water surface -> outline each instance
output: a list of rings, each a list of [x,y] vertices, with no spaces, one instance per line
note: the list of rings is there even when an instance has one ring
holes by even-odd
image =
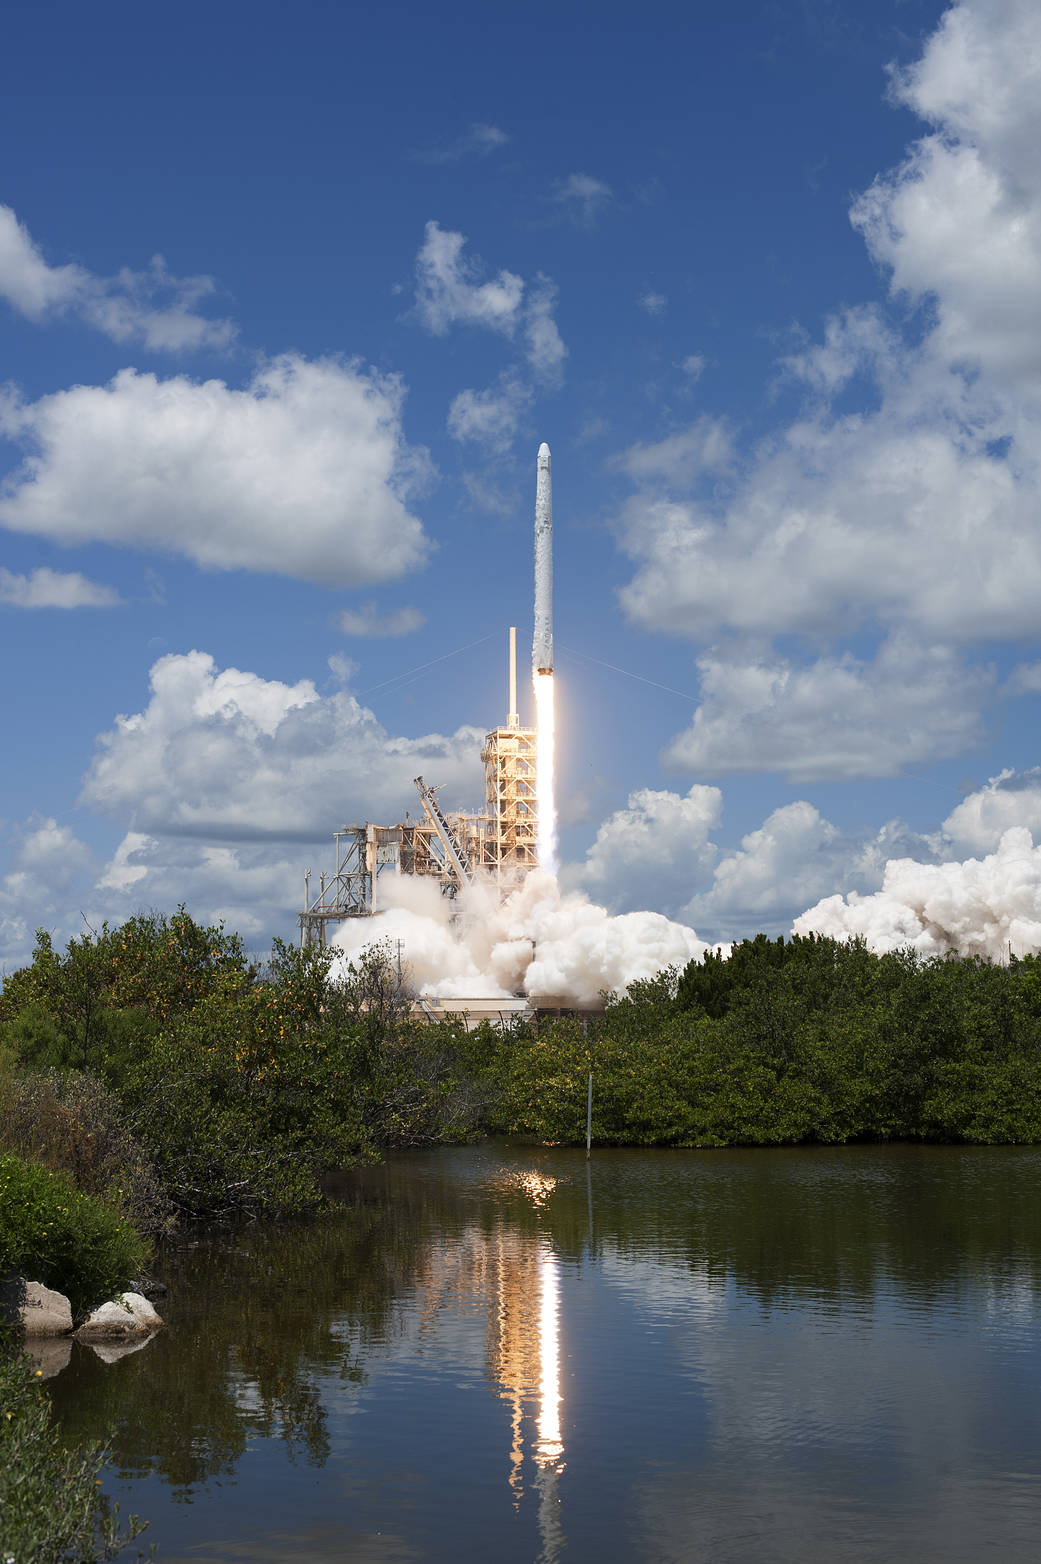
[[[340,1181],[346,1210],[317,1224],[205,1235],[163,1257],[169,1329],[142,1350],[109,1363],[77,1344],[70,1366],[51,1383],[61,1417],[75,1436],[115,1434],[108,1490],[149,1519],[161,1561],[398,1564],[408,1561],[775,1561],[1036,1559],[1041,1535],[1041,1349],[1036,1322],[1041,1283],[1041,1149],[896,1147],[689,1152],[567,1151],[495,1146],[407,1155]]]

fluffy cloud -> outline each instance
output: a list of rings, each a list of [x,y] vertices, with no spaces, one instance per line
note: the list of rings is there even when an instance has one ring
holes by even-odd
[[[492,452],[506,451],[512,444],[522,419],[533,403],[533,392],[515,373],[505,372],[492,386],[482,391],[466,389],[454,398],[449,409],[448,428],[453,437],[461,442],[472,442]]]
[[[719,822],[722,810],[722,793],[715,787],[694,785],[684,797],[671,792],[642,789],[631,793],[625,806],[602,823],[583,863],[565,876],[566,882],[581,887],[616,911],[650,907],[670,914],[689,901],[692,890],[710,877],[719,852],[708,837]]]
[[[373,637],[397,637],[415,632],[425,624],[425,617],[419,609],[409,606],[381,615],[374,603],[366,603],[358,610],[343,610],[338,617],[339,628],[347,635]]]
[[[793,917],[809,902],[838,890],[873,891],[881,885],[887,862],[895,852],[913,853],[921,860],[931,861],[935,854],[935,841],[913,834],[902,820],[889,821],[873,834],[846,834],[822,817],[816,807],[802,799],[774,810],[761,827],[743,837],[739,850],[721,855],[711,883],[676,911],[686,922],[695,918],[704,933],[724,942],[762,930],[775,935],[789,932]]]
[[[702,938],[724,943],[764,930],[772,934],[786,933],[808,903],[840,891],[872,892],[881,887],[887,863],[897,854],[912,854],[921,861],[935,861],[943,838],[917,835],[901,820],[891,820],[873,832],[846,833],[824,818],[813,804],[803,799],[775,809],[759,828],[745,835],[737,849],[722,849],[711,839],[722,819],[723,796],[717,788],[695,785],[686,796],[667,791],[637,790],[624,807],[604,821],[584,860],[563,871],[563,884],[589,892],[616,914],[650,907],[697,929]]]
[[[1034,154],[1041,131],[1041,11],[1027,0],[964,0],[947,11],[916,65],[895,79],[895,94],[932,126],[896,170],[879,179],[853,207],[853,220],[899,296],[924,306],[905,334],[869,307],[836,315],[820,344],[788,358],[783,367],[807,393],[803,413],[750,454],[727,482],[691,493],[648,475],[620,518],[621,541],[637,563],[623,603],[641,624],[706,638],[725,628],[754,633],[847,633],[852,627],[903,627],[930,641],[1018,637],[1033,634],[1041,585],[1041,463],[1041,344],[1024,324],[1041,314],[1041,165]],[[862,410],[848,410],[852,387]]]
[[[341,821],[345,806],[358,818],[392,822],[416,802],[412,779],[421,772],[432,782],[448,784],[452,796],[475,797],[482,793],[481,732],[465,726],[448,737],[432,734],[409,740],[388,734],[374,715],[344,689],[323,697],[308,679],[291,686],[232,668],[218,670],[211,656],[198,651],[162,657],[151,669],[151,699],[142,712],[117,718],[114,728],[103,736],[84,784],[82,801],[135,831],[156,836],[176,835],[230,843],[277,839],[323,841]]]
[[[12,969],[28,960],[36,927],[61,925],[64,938],[83,929],[78,908],[71,922],[70,901],[76,890],[91,879],[97,867],[92,852],[68,826],[38,814],[32,816],[13,832],[11,868],[0,882],[0,972]]]
[[[932,347],[948,361],[967,363],[1011,381],[1037,382],[1041,369],[1041,340],[1023,325],[1041,311],[1041,167],[1036,154],[1041,135],[1041,13],[1031,0],[1002,0],[1001,4],[965,0],[947,10],[920,60],[894,78],[894,96],[936,129],[916,143],[900,168],[878,180],[854,206],[852,217],[878,263],[889,269],[894,292],[932,303],[937,312]]]
[[[416,312],[421,323],[433,334],[443,336],[455,325],[471,325],[489,330],[517,343],[518,362],[506,368],[491,387],[481,390],[466,388],[453,398],[448,417],[449,432],[459,441],[479,443],[492,453],[502,452],[512,444],[522,417],[534,400],[534,385],[552,389],[559,385],[567,352],[554,319],[557,296],[553,283],[541,274],[529,285],[519,276],[504,269],[492,279],[481,280],[481,266],[464,255],[464,235],[444,230],[434,221],[428,223],[417,261]]]
[[[556,181],[553,188],[553,198],[578,226],[588,229],[594,227],[597,219],[614,200],[613,191],[607,183],[584,173],[573,173],[566,178]]]
[[[456,324],[479,326],[513,337],[521,316],[525,287],[522,277],[503,269],[492,279],[479,282],[480,264],[464,256],[465,235],[445,230],[434,220],[426,224],[425,236],[416,261],[416,306],[420,322],[434,335],[443,336]]]
[[[1033,632],[1041,583],[1041,538],[1035,519],[1041,496],[1037,458],[1027,444],[1001,442],[1010,427],[988,409],[965,406],[969,392],[960,381],[944,385],[959,404],[941,400],[924,386],[925,372],[911,368],[875,414],[837,416],[819,409],[765,446],[750,470],[740,474],[720,493],[684,498],[660,480],[648,479],[620,516],[621,544],[639,565],[621,600],[638,623],[706,639],[724,627],[747,633],[843,633],[872,623],[909,627],[922,637],[954,640],[1019,637]]]
[[[638,484],[659,483],[670,489],[687,486],[705,475],[716,475],[726,472],[734,461],[734,445],[732,432],[725,420],[702,416],[686,428],[679,430],[657,442],[633,444],[616,461],[616,465]]]
[[[429,546],[419,520],[406,508],[407,497],[430,468],[426,452],[406,445],[401,425],[403,389],[398,380],[364,371],[357,363],[285,355],[259,370],[246,388],[122,370],[107,386],[79,386],[26,403],[11,396],[0,402],[0,433],[24,447],[25,461],[0,492],[0,525],[70,543],[101,541],[181,552],[205,567],[276,572],[336,585],[361,585],[388,580],[423,563]]]
[[[1041,767],[1024,772],[1002,771],[982,788],[970,794],[949,814],[942,827],[945,836],[962,850],[983,851],[994,850],[1010,828],[1027,828],[1041,839]]]
[[[949,648],[919,646],[900,636],[883,643],[871,664],[849,655],[821,658],[805,667],[774,654],[749,660],[728,660],[712,652],[699,659],[702,699],[690,727],[671,741],[663,757],[670,766],[716,775],[739,771],[775,771],[794,781],[895,776],[907,765],[962,753],[982,737],[981,706],[996,683],[990,670],[968,670]]]
[[[157,838],[138,831],[126,833],[88,895],[114,924],[145,908],[171,909],[184,901],[197,920],[222,923],[266,949],[274,932],[288,929],[293,913],[302,903],[305,860],[291,850],[270,844],[215,844]]]
[[[36,322],[62,315],[73,315],[119,342],[139,341],[150,349],[170,351],[227,347],[237,330],[229,320],[211,320],[195,312],[197,303],[215,290],[213,280],[206,276],[179,278],[169,272],[161,255],[153,258],[146,270],[137,272],[124,268],[113,278],[98,278],[78,264],[50,266],[12,209],[0,204],[0,293],[16,311]]]
[[[121,601],[118,593],[112,588],[89,580],[79,573],[56,572],[48,567],[38,567],[28,575],[16,574],[0,566],[0,602],[27,609],[48,608],[113,607]]]
[[[669,305],[667,296],[657,291],[649,290],[638,297],[637,304],[643,311],[652,316],[662,316]]]

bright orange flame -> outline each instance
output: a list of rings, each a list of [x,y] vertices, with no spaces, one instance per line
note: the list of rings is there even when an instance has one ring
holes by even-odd
[[[539,868],[553,874],[557,872],[557,825],[555,804],[554,755],[555,730],[554,711],[554,678],[552,672],[538,672],[534,676],[537,734],[536,769],[536,799],[538,815],[537,838],[537,859]]]

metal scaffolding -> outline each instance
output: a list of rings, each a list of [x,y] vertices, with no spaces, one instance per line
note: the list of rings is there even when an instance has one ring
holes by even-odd
[[[443,812],[433,789],[420,777],[415,780],[426,818],[414,821],[407,812],[403,821],[393,826],[365,825],[343,826],[335,835],[335,868],[331,874],[321,873],[319,891],[312,898],[310,869],[305,875],[305,900],[299,918],[301,945],[328,943],[328,925],[374,913],[374,891],[380,877],[386,873],[436,878],[444,895],[454,897],[461,887],[485,876],[503,890],[536,865],[537,814],[535,788],[536,736],[534,729],[521,728],[516,710],[516,631],[510,628],[509,703],[507,724],[488,733],[480,755],[485,767],[485,810]]]

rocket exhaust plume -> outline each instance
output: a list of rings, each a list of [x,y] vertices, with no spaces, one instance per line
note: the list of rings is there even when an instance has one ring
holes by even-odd
[[[535,516],[535,579],[533,661],[533,680],[536,709],[537,745],[536,751],[537,859],[540,868],[554,874],[557,868],[556,820],[554,774],[553,590],[552,575],[552,552],[553,534],[551,457],[548,445],[543,442],[538,450]]]

